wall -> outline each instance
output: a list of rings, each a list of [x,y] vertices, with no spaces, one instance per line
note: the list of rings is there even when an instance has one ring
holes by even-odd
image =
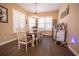
[[[8,23],[1,23],[0,21],[0,43],[2,43],[2,42],[10,40],[9,38],[12,34],[13,36],[13,25],[12,12],[12,8],[13,8],[25,14],[26,16],[27,19],[27,15],[26,14],[27,14],[25,10],[16,4],[9,4],[11,3],[7,4],[2,4],[4,3],[1,4],[0,2],[0,5],[6,7],[8,10]]]
[[[62,22],[67,23],[67,39],[66,39],[68,43],[68,46],[72,48],[76,53],[77,51],[78,56],[79,54],[79,32],[78,34],[79,30],[79,25],[78,27],[79,23],[79,4],[64,4],[60,9],[59,12],[59,18],[58,22],[61,23]],[[60,16],[61,14],[65,9],[67,5],[69,5],[69,14],[63,18],[61,20]],[[72,37],[76,37],[74,39],[76,43],[72,44],[72,40],[71,42],[72,38]]]
[[[52,16],[53,19],[58,19],[58,11],[52,11],[50,12],[38,13],[38,16]]]

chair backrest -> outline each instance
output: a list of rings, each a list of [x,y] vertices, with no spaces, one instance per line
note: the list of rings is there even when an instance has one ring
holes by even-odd
[[[40,28],[37,28],[37,36],[39,39],[41,35],[41,31]]]
[[[17,31],[17,35],[18,41],[28,42],[27,41],[26,31],[23,31],[23,29],[17,28],[16,31]]]
[[[18,38],[19,40],[21,36],[22,37],[21,33],[21,29],[20,28],[16,28],[17,39]]]
[[[23,29],[24,31],[29,32],[29,28],[27,23]]]

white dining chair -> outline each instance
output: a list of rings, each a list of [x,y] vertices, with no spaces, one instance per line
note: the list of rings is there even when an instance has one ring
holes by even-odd
[[[23,44],[21,45],[25,45],[26,49],[26,53],[27,51],[27,46],[30,42],[31,44],[33,40],[31,39],[33,38],[28,38],[26,33],[27,32],[22,30],[18,28],[17,29],[17,33],[18,45],[18,49],[20,49],[20,45]]]
[[[35,37],[36,43],[37,46],[38,44],[41,40],[41,36],[42,37],[40,28],[37,28],[36,39]]]

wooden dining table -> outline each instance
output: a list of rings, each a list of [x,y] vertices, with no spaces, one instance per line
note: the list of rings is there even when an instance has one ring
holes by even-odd
[[[26,33],[27,36],[31,36],[33,41],[32,42],[32,47],[36,46],[34,44],[34,43],[36,35],[36,33],[34,32],[30,32]]]

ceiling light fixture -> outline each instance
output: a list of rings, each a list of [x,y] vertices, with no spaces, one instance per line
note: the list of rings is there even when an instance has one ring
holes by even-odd
[[[35,18],[36,20],[40,17],[37,16],[37,5],[39,4],[35,3],[34,4],[34,13],[33,18]]]

